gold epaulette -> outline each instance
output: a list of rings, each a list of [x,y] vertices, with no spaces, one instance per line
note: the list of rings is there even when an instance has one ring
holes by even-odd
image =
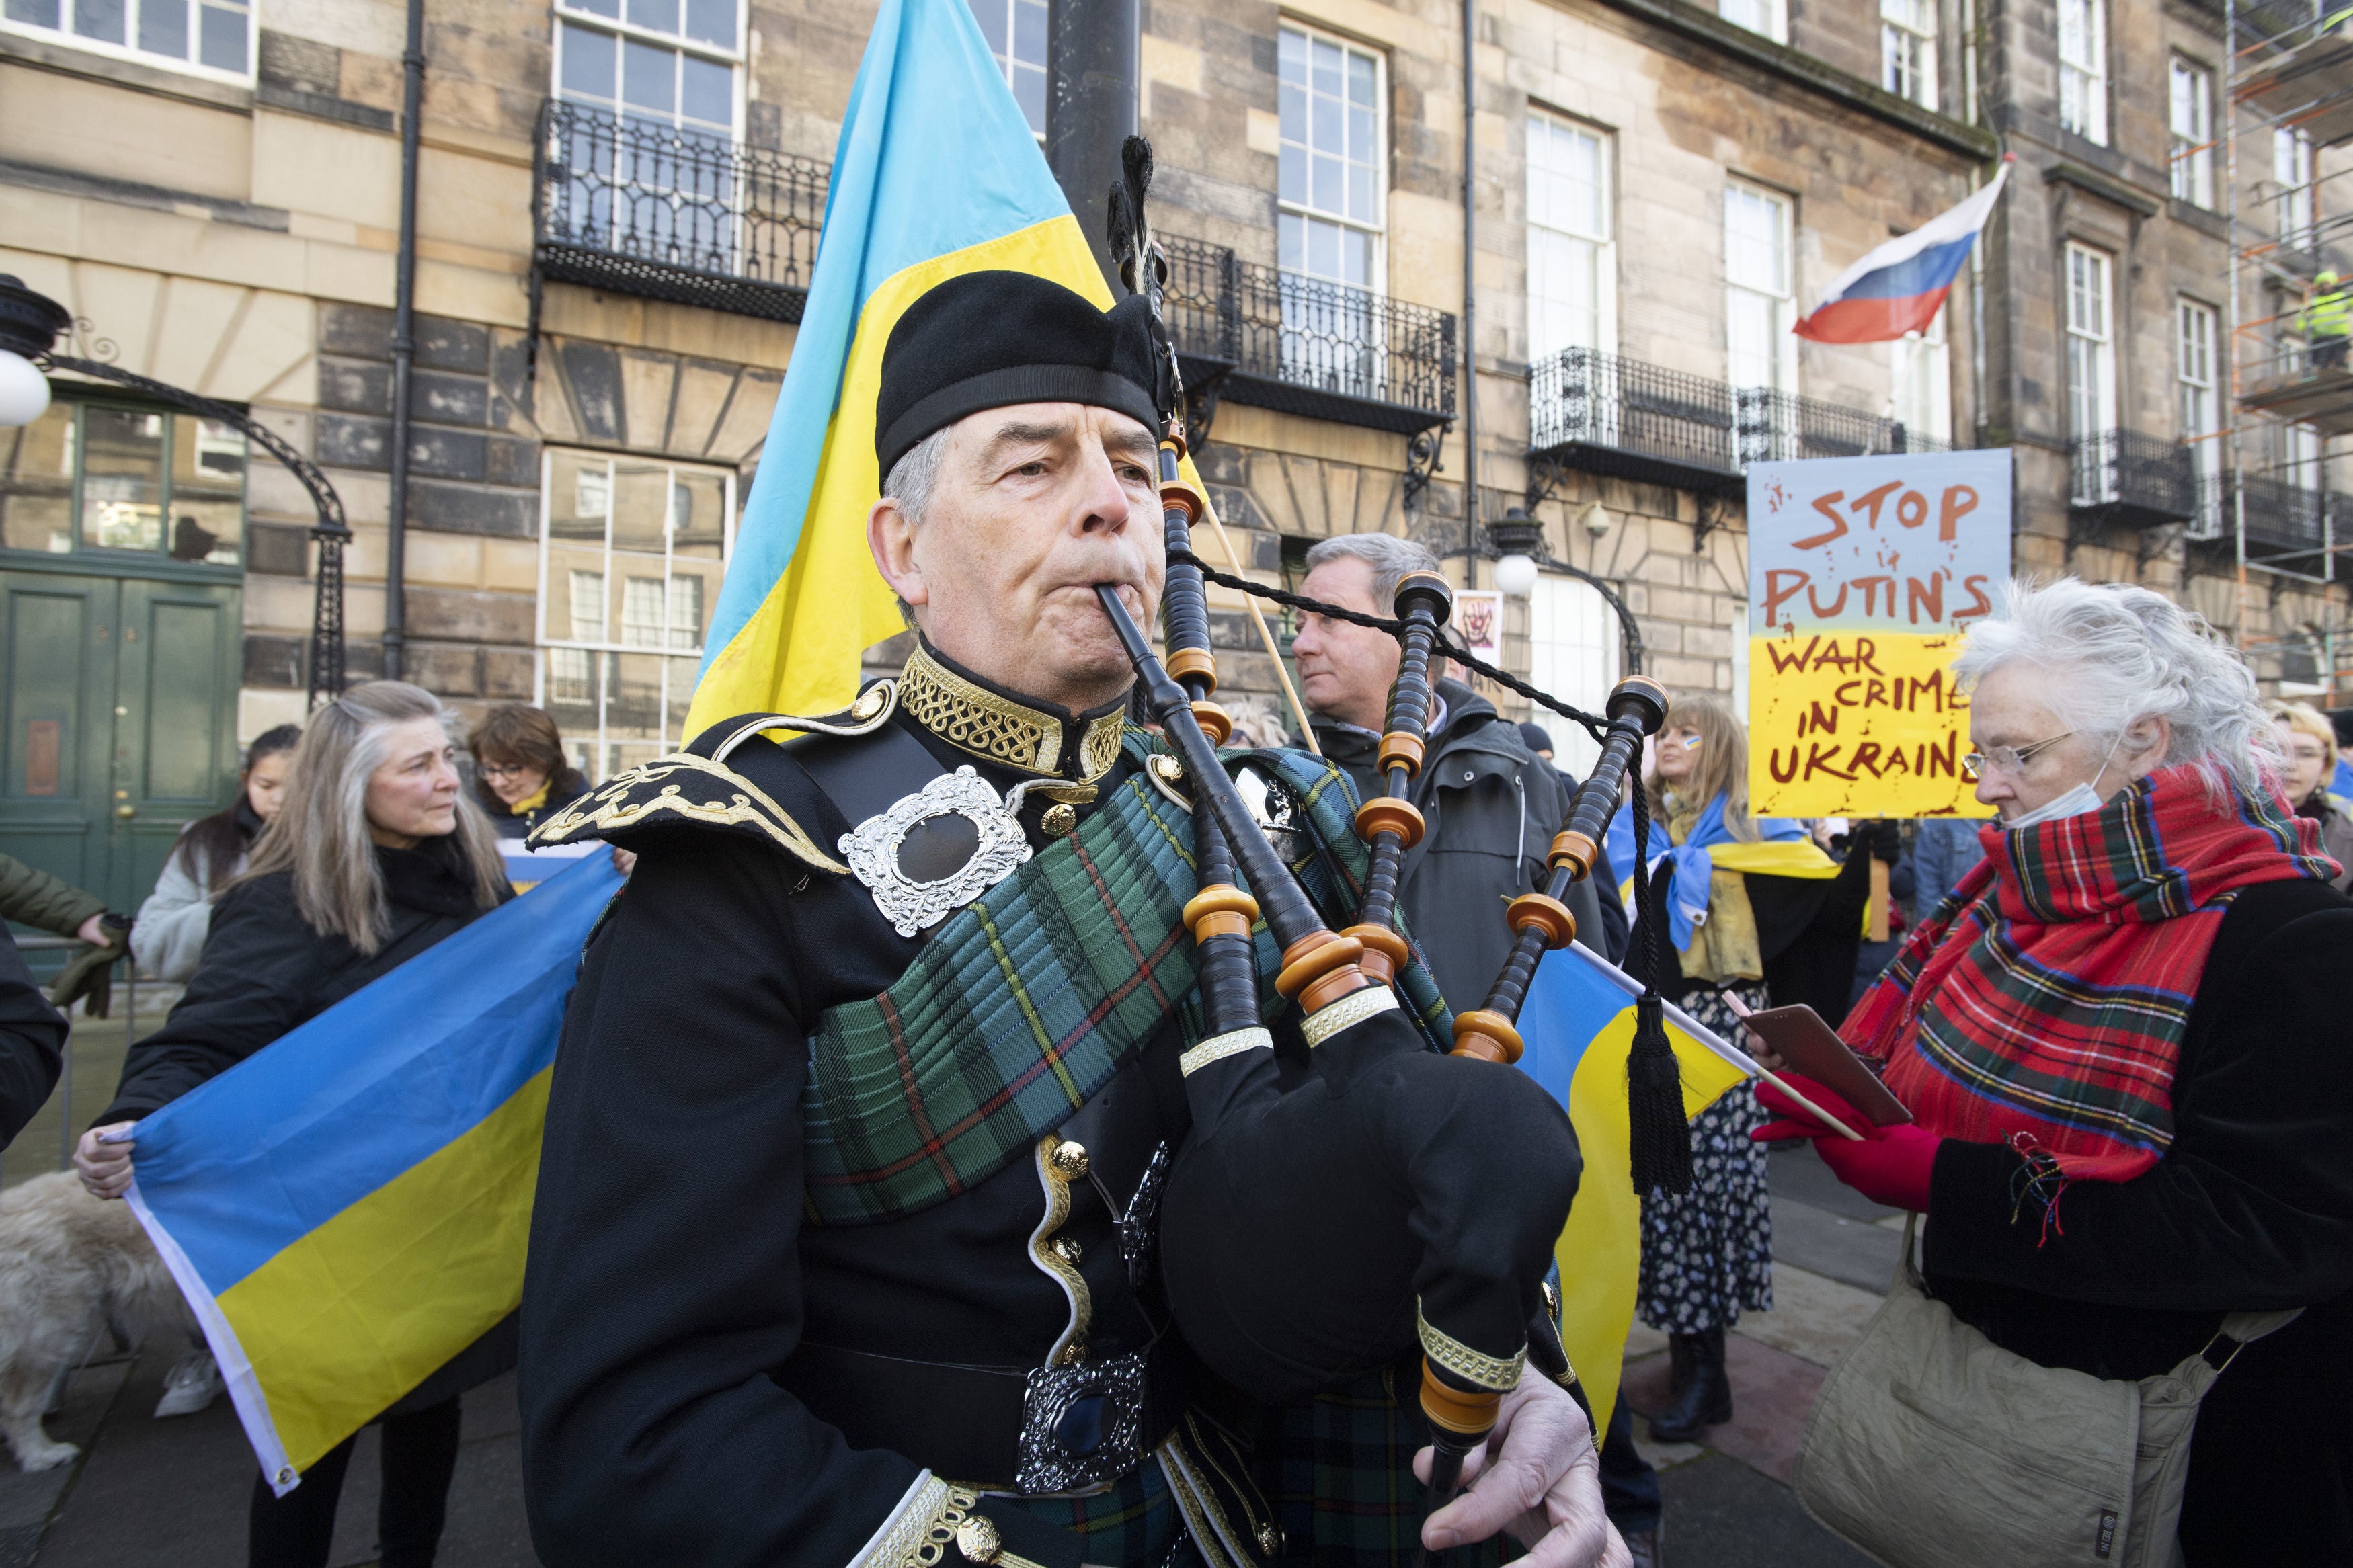
[[[623,771],[542,824],[526,840],[533,847],[596,839],[621,842],[639,829],[681,825],[715,827],[765,839],[816,869],[847,877],[849,868],[824,853],[797,820],[765,791],[735,771],[691,752],[678,752]]]

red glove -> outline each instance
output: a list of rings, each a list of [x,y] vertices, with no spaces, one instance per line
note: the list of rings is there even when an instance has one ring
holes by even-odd
[[[1841,1181],[1874,1202],[1894,1208],[1923,1212],[1927,1210],[1935,1157],[1942,1139],[1907,1122],[1878,1127],[1831,1090],[1799,1075],[1785,1072],[1778,1076],[1828,1115],[1862,1135],[1859,1141],[1841,1137],[1771,1082],[1759,1082],[1756,1091],[1761,1102],[1785,1118],[1752,1131],[1752,1141],[1764,1142],[1797,1137],[1813,1138],[1817,1153]]]

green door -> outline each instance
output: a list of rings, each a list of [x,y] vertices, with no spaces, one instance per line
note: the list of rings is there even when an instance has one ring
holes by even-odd
[[[234,722],[240,629],[239,590],[230,585],[8,571],[0,579],[0,849],[103,898],[111,909],[132,912],[151,889],[181,826],[216,808],[233,790],[236,763]]]

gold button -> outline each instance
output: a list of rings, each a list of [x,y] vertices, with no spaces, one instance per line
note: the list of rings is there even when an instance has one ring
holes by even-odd
[[[1077,813],[1074,807],[1066,803],[1058,803],[1051,805],[1043,813],[1040,825],[1043,832],[1049,836],[1059,837],[1071,833],[1077,825]]]
[[[886,688],[879,682],[860,694],[853,704],[849,711],[852,719],[862,721],[871,718],[880,711],[886,699]]]
[[[1180,781],[1183,776],[1183,768],[1180,759],[1168,753],[1155,753],[1150,757],[1148,764],[1154,773],[1164,781],[1172,784]]]
[[[994,1522],[984,1516],[975,1514],[965,1518],[955,1527],[955,1542],[959,1552],[969,1562],[986,1568],[997,1562],[1001,1552],[1001,1536]]]
[[[1074,1141],[1063,1141],[1055,1147],[1048,1158],[1055,1173],[1068,1181],[1076,1181],[1086,1176],[1090,1167],[1089,1154],[1083,1145]]]
[[[1076,1266],[1082,1260],[1083,1247],[1073,1237],[1065,1235],[1055,1237],[1051,1244],[1053,1251],[1067,1263]]]

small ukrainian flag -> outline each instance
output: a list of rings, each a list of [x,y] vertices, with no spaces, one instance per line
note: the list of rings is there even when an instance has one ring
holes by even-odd
[[[1631,1190],[1628,1070],[1641,984],[1578,943],[1545,954],[1516,1020],[1525,1048],[1518,1066],[1567,1109],[1577,1137],[1585,1173],[1556,1253],[1561,1277],[1563,1343],[1599,1422],[1606,1427],[1617,1394],[1624,1346],[1633,1318],[1641,1247],[1641,1198]],[[1672,1005],[1663,1007],[1667,1035],[1680,1064],[1686,1116],[1693,1117],[1756,1075],[1755,1062]]]

